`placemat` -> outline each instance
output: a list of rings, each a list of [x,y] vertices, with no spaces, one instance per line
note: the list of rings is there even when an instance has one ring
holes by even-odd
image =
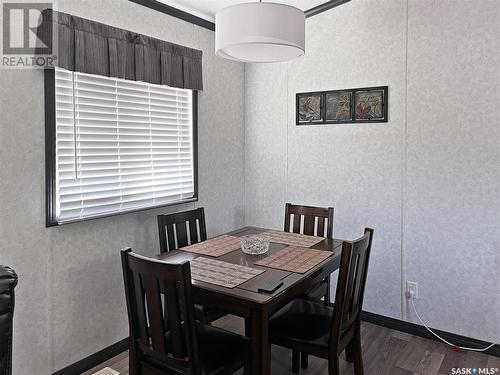
[[[181,250],[208,256],[217,257],[224,255],[240,248],[240,239],[237,237],[226,235],[222,235],[196,244],[191,245],[181,248]]]
[[[271,237],[271,242],[286,244],[291,246],[310,247],[315,245],[324,239],[324,237],[319,237],[288,232],[272,230],[264,233]]]
[[[242,266],[230,263],[202,257],[198,257],[190,261],[192,279],[201,281],[229,288],[233,288],[239,285],[264,272],[264,270]]]
[[[255,265],[263,266],[298,273],[304,273],[310,270],[333,254],[333,252],[320,250],[316,250],[308,248],[295,246],[290,246],[256,262]]]

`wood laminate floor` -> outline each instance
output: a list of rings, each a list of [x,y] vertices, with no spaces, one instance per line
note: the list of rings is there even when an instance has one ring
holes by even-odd
[[[453,368],[490,368],[500,375],[500,358],[491,356],[476,352],[455,352],[448,346],[438,342],[363,322],[362,327],[362,341],[365,375],[451,375]],[[272,354],[272,375],[291,375],[291,351],[273,345]],[[89,371],[82,374],[89,375],[105,367],[110,367],[123,375],[128,375],[128,352],[124,352]],[[315,357],[310,356],[308,370],[300,370],[301,375],[324,375],[328,374],[326,361]],[[243,334],[243,320],[233,316],[227,316],[214,323],[216,326]],[[354,374],[352,365],[341,360],[341,374],[350,375]]]

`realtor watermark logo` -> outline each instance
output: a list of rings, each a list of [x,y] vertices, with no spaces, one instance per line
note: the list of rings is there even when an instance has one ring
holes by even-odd
[[[499,374],[500,372],[499,368],[493,367],[486,367],[482,368],[476,367],[466,367],[460,368],[456,367],[458,368],[452,368],[450,374],[455,375],[490,375]]]
[[[52,26],[52,22],[45,22],[40,30],[42,22],[42,12],[46,9],[52,9],[52,3],[42,2],[2,2],[2,45],[1,68],[7,69],[42,68],[55,66],[55,60],[58,58],[54,52],[55,43],[54,30]]]

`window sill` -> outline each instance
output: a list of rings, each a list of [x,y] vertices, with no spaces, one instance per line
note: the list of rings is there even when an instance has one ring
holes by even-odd
[[[47,218],[46,227],[53,227],[89,221],[98,219],[107,218],[115,216],[128,215],[126,214],[137,213],[143,211],[147,211],[162,208],[169,207],[181,205],[198,201],[198,196],[183,200],[162,205],[146,207],[142,208],[134,209],[120,212],[110,213],[83,218],[75,219],[62,222],[57,222],[59,221],[53,219]]]

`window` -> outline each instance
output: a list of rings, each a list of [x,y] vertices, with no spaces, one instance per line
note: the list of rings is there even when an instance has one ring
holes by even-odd
[[[47,224],[52,225],[195,200],[197,195],[196,176],[196,92],[190,90],[88,74],[78,73],[57,68],[46,72],[46,101],[49,105],[46,112],[47,170]]]

